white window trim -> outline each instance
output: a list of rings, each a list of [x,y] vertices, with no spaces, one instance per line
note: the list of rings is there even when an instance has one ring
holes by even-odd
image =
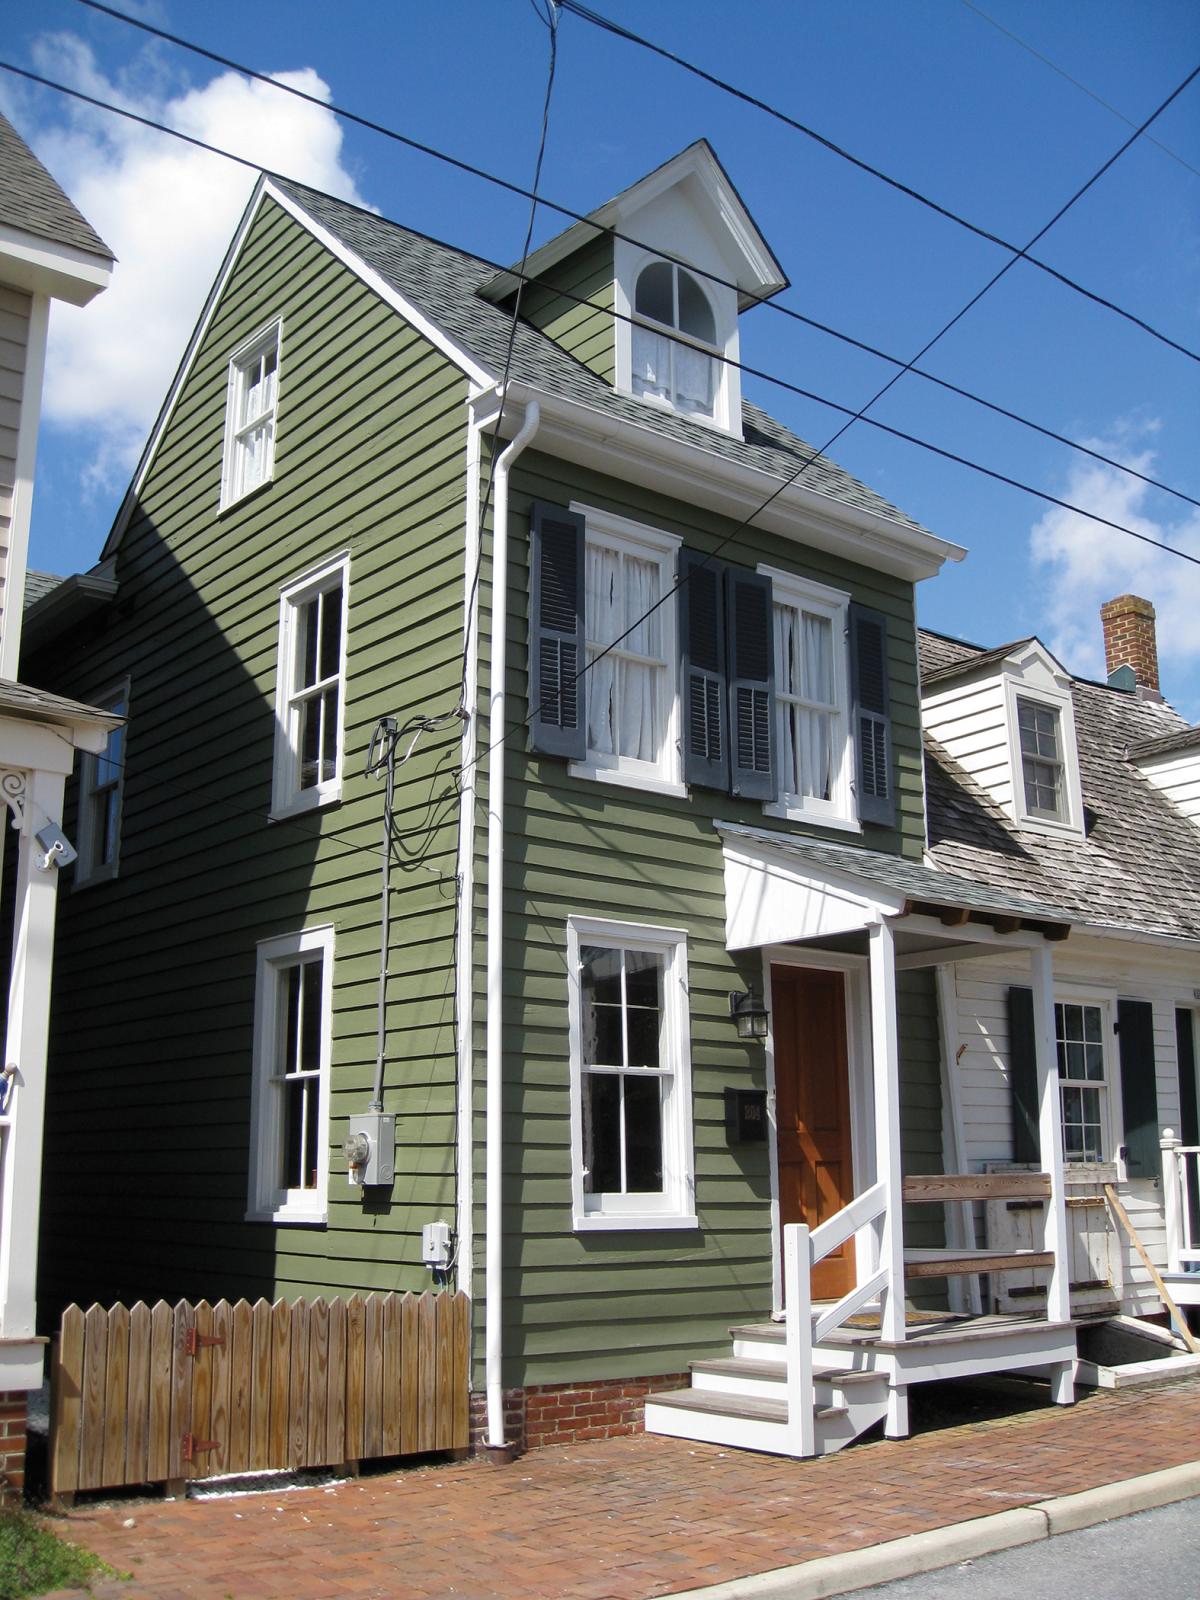
[[[664,658],[662,712],[664,732],[659,762],[653,763],[622,756],[603,756],[590,752],[585,760],[568,765],[571,776],[631,787],[646,792],[685,797],[688,791],[682,779],[682,745],[676,606],[668,601],[657,610]],[[659,563],[664,593],[669,593],[675,582],[678,549],[684,544],[681,537],[585,504],[571,502],[570,510],[585,518],[585,563],[587,544],[596,544]]]
[[[280,592],[275,707],[276,726],[270,815],[271,821],[331,804],[341,799],[345,756],[344,747],[347,648],[350,593],[350,553],[345,550],[283,586]],[[297,621],[301,607],[323,589],[331,588],[334,576],[341,576],[342,600],[336,761],[334,776],[307,789],[299,788],[299,720],[290,707],[298,641]]]
[[[1097,1167],[1116,1167],[1120,1181],[1126,1180],[1125,1164],[1119,1153],[1124,1147],[1123,1107],[1121,1093],[1119,1043],[1115,1027],[1117,1012],[1117,994],[1113,990],[1076,983],[1056,991],[1053,996],[1054,1006],[1078,1005],[1099,1008],[1101,1015],[1101,1040],[1104,1053],[1104,1077],[1101,1095],[1102,1139],[1107,1153],[1101,1163],[1069,1161],[1066,1156],[1062,1112],[1061,1086],[1076,1084],[1088,1088],[1088,1083],[1063,1078],[1058,1073],[1055,1059],[1055,1073],[1059,1088],[1058,1115],[1060,1143],[1063,1149],[1064,1164],[1073,1174]],[[1057,1022],[1055,1033],[1057,1059]]]
[[[334,928],[326,924],[262,941],[257,944],[250,1133],[249,1201],[245,1220],[289,1224],[320,1224],[328,1221],[330,1094]],[[317,1187],[314,1191],[283,1191],[273,1179],[282,1138],[280,1096],[273,1093],[269,1076],[274,1060],[279,1018],[280,972],[294,964],[296,957],[319,951],[323,967],[319,1094],[322,1126],[318,1141]]]
[[[637,317],[633,309],[634,288],[641,270],[648,264],[668,259],[661,254],[617,239],[614,244],[615,387],[643,404],[738,437],[742,436],[740,370],[738,365],[740,350],[736,292],[712,281],[702,268],[683,265],[699,283],[713,311],[718,343],[712,348],[698,341],[685,340],[713,356],[716,369],[714,389],[714,415],[710,418],[680,411],[666,399],[650,395],[635,395],[632,384],[632,331],[634,322],[650,327],[661,326]]]
[[[95,828],[94,808],[90,803],[97,766],[104,755],[86,752],[81,757],[78,790],[78,828],[77,857],[74,869],[73,888],[82,888],[116,879],[119,874],[122,831],[130,699],[130,679],[126,677],[95,698],[93,703],[101,710],[112,710],[118,704],[124,705],[125,732],[122,761],[116,776],[117,826],[113,860],[101,863],[97,858],[100,841]]]
[[[1014,819],[1021,828],[1051,836],[1080,838],[1084,836],[1083,807],[1073,706],[1069,691],[1055,692],[1040,686],[1030,687],[1015,676],[1006,674],[1004,681],[1006,729],[1012,784]],[[1030,814],[1025,802],[1024,762],[1018,723],[1018,698],[1044,706],[1057,712],[1060,739],[1065,817],[1060,820]]]
[[[837,737],[838,769],[833,792],[828,802],[811,796],[789,795],[781,790],[776,801],[763,804],[763,815],[861,834],[863,830],[856,813],[854,786],[854,756],[852,740],[848,640],[848,612],[851,598],[848,593],[765,564],[758,565],[757,572],[772,579],[773,603],[793,606],[827,618],[831,622],[834,681],[840,688],[838,719],[841,734]],[[776,751],[784,749],[781,734],[782,705],[779,699],[778,665],[776,661],[776,698],[774,707]]]
[[[275,318],[237,346],[228,362],[225,420],[220,497],[220,511],[225,510],[240,503],[273,481],[275,456],[278,433],[282,363],[283,318]],[[236,424],[237,402],[242,374],[251,357],[255,356],[273,342],[276,347],[275,400],[270,410],[273,420],[268,464],[262,479],[250,488],[235,493],[233,487],[235,479],[234,465],[239,429]]]
[[[687,935],[683,929],[571,916],[567,921],[568,1015],[570,1061],[570,1112],[573,1228],[577,1231],[679,1230],[697,1228],[693,1147]],[[664,1192],[658,1208],[646,1205],[646,1197],[605,1197],[584,1195],[583,1161],[582,1017],[579,980],[581,943],[595,943],[611,948],[647,949],[664,955],[664,1027],[668,1048],[674,1060],[674,1081],[670,1104],[665,1108],[663,1126]]]

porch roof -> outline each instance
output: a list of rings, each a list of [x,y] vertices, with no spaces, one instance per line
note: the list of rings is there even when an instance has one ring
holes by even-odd
[[[1006,932],[1023,930],[1062,940],[1078,915],[897,856],[802,836],[718,821],[714,825],[722,837],[725,855],[727,942],[733,949],[852,931],[880,917],[897,918],[916,913],[936,916],[949,927],[977,921]]]

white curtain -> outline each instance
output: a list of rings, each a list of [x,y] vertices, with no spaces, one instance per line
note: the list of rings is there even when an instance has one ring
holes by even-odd
[[[633,329],[632,352],[632,386],[635,394],[648,394],[670,400],[670,348],[668,339],[643,326],[635,325]]]
[[[800,744],[803,787],[799,792],[821,799],[830,799],[832,778],[830,714],[822,711],[803,710],[800,715]],[[804,698],[830,706],[833,701],[832,632],[828,618],[804,613],[802,618]]]
[[[656,762],[659,752],[658,697],[662,668],[621,658],[625,652],[661,659],[659,615],[643,616],[658,598],[659,571],[656,564],[601,547],[587,547],[585,604],[590,657],[594,663],[588,674],[588,748],[591,753]],[[620,643],[612,653],[599,657],[599,652],[619,639]]]
[[[707,354],[683,345],[677,345],[674,352],[675,370],[675,402],[680,410],[709,416],[713,415],[712,388],[713,360]]]

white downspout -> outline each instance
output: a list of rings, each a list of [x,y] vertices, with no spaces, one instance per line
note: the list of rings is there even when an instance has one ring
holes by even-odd
[[[498,1448],[505,1444],[502,1375],[502,1313],[503,1036],[502,1032],[504,813],[505,730],[506,698],[508,521],[508,468],[535,435],[541,419],[537,401],[528,402],[522,427],[496,462],[494,489],[488,739],[491,747],[488,774],[487,969],[486,1070],[486,1162],[485,1367],[489,1447]]]

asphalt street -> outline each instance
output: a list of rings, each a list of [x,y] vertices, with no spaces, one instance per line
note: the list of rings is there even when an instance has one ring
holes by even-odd
[[[1160,1600],[1200,1600],[1200,1499],[1194,1498],[950,1567],[841,1596],[841,1600],[987,1600],[1059,1600],[1071,1594],[1084,1595],[1090,1600],[1127,1600],[1136,1595],[1155,1595]]]

